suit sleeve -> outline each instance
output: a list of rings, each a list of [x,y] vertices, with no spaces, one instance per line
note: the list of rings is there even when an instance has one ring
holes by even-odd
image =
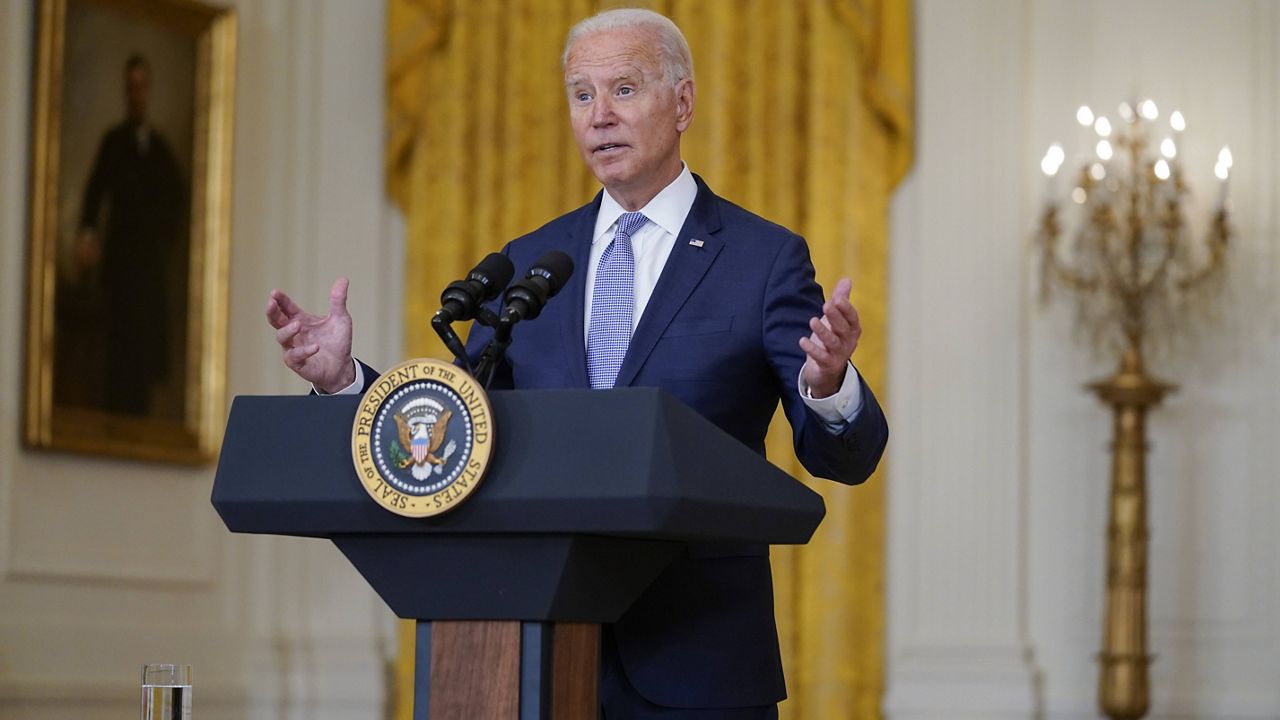
[[[362,394],[368,391],[379,377],[381,373],[358,359],[356,361],[361,366],[363,378],[363,383],[359,393]]]
[[[833,432],[815,412],[806,406],[798,391],[796,380],[805,357],[798,344],[800,338],[809,334],[808,319],[821,315],[823,291],[816,281],[807,245],[801,237],[792,235],[784,242],[774,261],[765,289],[762,324],[764,347],[777,384],[784,411],[793,430],[793,442],[798,458],[812,475],[855,485],[866,480],[876,468],[887,442],[888,430],[884,415],[872,391],[861,378],[862,408],[855,419],[839,432]]]
[[[346,388],[334,393],[322,393],[313,385],[308,395],[317,396],[344,395],[357,394],[361,395],[367,392],[380,375],[378,371],[357,358],[352,358],[358,367],[356,382]]]

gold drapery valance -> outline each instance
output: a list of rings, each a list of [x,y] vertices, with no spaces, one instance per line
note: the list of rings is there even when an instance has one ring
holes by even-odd
[[[822,286],[831,288],[839,276],[850,275],[865,331],[854,364],[884,400],[888,197],[911,163],[913,106],[910,0],[662,0],[635,3],[667,14],[683,29],[693,50],[698,95],[694,124],[682,142],[685,160],[717,193],[807,236]],[[579,160],[569,127],[559,62],[566,30],[579,19],[620,3],[571,0],[388,0],[386,186],[407,220],[405,339],[411,355],[446,355],[424,320],[435,310],[441,288],[504,243],[589,200],[599,187]],[[880,476],[856,490],[806,477],[790,449],[790,433],[774,431],[769,440],[769,457],[825,495],[829,515],[808,547],[774,549],[775,596],[790,698],[781,708],[789,719],[877,718],[883,686],[884,493]],[[402,695],[400,718],[410,716]]]

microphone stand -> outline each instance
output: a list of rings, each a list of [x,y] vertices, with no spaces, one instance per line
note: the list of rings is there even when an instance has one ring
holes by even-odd
[[[511,337],[515,322],[511,314],[505,313],[501,318],[485,308],[482,312],[488,315],[482,315],[477,319],[487,326],[494,328],[494,337],[482,352],[477,364],[474,375],[483,388],[487,390],[492,382],[493,375],[511,343]]]
[[[494,329],[494,337],[483,350],[473,369],[464,346],[443,314],[438,313],[432,318],[431,325],[453,355],[458,365],[468,372],[487,390],[491,383],[497,367],[511,343],[511,335],[518,316],[513,313],[505,313],[501,316],[486,307],[481,307],[477,312],[475,322]]]

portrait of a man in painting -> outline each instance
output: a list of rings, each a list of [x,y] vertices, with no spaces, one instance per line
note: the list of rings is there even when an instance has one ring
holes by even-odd
[[[113,0],[45,0],[40,15],[41,63],[37,65],[33,136],[31,311],[29,315],[27,440],[35,446],[170,460],[207,459],[216,425],[207,423],[210,410],[222,405],[222,309],[224,304],[230,109],[229,87],[234,55],[234,16],[224,9],[189,3],[136,3]]]

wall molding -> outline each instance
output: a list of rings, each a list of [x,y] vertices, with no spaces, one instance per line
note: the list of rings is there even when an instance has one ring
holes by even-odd
[[[231,629],[185,632],[162,628],[150,632],[137,628],[123,642],[119,628],[18,627],[0,625],[0,634],[16,647],[30,647],[40,642],[39,668],[13,667],[0,682],[0,718],[8,717],[2,708],[39,707],[51,717],[94,717],[109,707],[137,709],[139,669],[143,661],[179,661],[193,665],[193,693],[201,718],[209,707],[234,712],[253,706],[324,708],[327,714],[343,708],[347,715],[368,716],[370,707],[380,707],[384,700],[384,660],[376,640],[365,636],[321,637],[253,637]],[[95,668],[80,668],[81,661],[57,662],[58,658],[102,658]],[[120,717],[118,711],[101,717]],[[69,711],[60,716],[55,711]]]
[[[139,663],[176,660],[193,664],[196,715],[207,720],[344,720],[381,714],[392,615],[328,542],[287,538],[231,536],[208,503],[214,467],[190,468],[22,450],[19,446],[20,392],[0,396],[0,720],[102,720],[137,715]],[[229,323],[228,386],[230,393],[305,393],[305,386],[284,368],[261,311],[268,291],[277,283],[309,307],[326,297],[332,273],[349,273],[360,280],[368,308],[400,306],[399,278],[382,281],[386,261],[399,239],[380,181],[385,7],[334,0],[236,1],[239,24]],[[33,14],[29,3],[0,3],[0,280],[0,346],[20,348],[24,330],[27,111]],[[357,332],[376,348],[399,347],[400,322],[372,319]],[[20,363],[0,363],[0,380],[20,388]],[[138,550],[138,543],[163,538],[173,546]]]
[[[917,14],[917,158],[914,170],[898,191],[891,210],[890,398],[894,440],[890,443],[888,644],[885,713],[889,718],[1028,718],[1037,706],[1037,670],[1027,632],[1025,458],[1017,449],[1025,443],[1025,390],[1019,362],[1026,344],[1023,277],[1024,249],[1015,192],[1007,199],[1003,192],[1020,185],[1025,7],[1001,3],[924,2]],[[968,227],[983,227],[981,241],[965,236]]]
[[[1043,0],[1014,8],[999,0],[916,0],[918,162],[894,201],[891,274],[890,401],[889,570],[886,716],[892,718],[1096,718],[1097,651],[1101,644],[1111,417],[1081,385],[1113,369],[1076,346],[1070,307],[1033,308],[1038,269],[1030,241],[1047,189],[1036,162],[1051,141],[1063,141],[1070,155],[1088,136],[1073,121],[1081,102],[1115,118],[1115,104],[1134,93],[1155,97],[1164,116],[1177,106],[1189,125],[1179,150],[1194,192],[1189,226],[1201,228],[1218,190],[1210,169],[1219,145],[1229,141],[1238,158],[1232,176],[1237,263],[1232,300],[1252,310],[1230,309],[1185,359],[1158,368],[1184,387],[1153,415],[1148,461],[1151,529],[1149,635],[1154,654],[1152,717],[1234,719],[1280,717],[1280,605],[1280,566],[1272,560],[1280,531],[1270,514],[1280,503],[1280,487],[1271,481],[1280,462],[1280,385],[1273,380],[1280,363],[1280,147],[1280,5],[1264,0],[1215,5],[1188,0]]]

